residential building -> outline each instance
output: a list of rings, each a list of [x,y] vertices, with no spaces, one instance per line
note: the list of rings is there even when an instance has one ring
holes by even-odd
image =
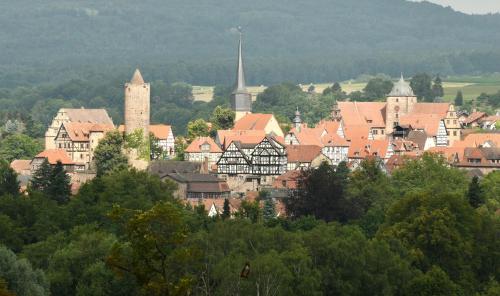
[[[220,179],[215,176],[207,174],[193,173],[169,173],[162,178],[163,180],[168,179],[174,182],[179,186],[175,194],[176,198],[187,199],[224,199],[230,197],[230,190],[226,182],[226,181]]]
[[[191,143],[185,150],[185,161],[204,163],[202,162],[208,161],[208,167],[210,168],[217,163],[223,152],[221,148],[215,142],[212,138],[208,137],[199,137],[194,140]]]
[[[99,142],[105,135],[108,131],[115,130],[113,125],[96,124],[92,123],[66,122],[61,125],[57,134],[54,140],[57,149],[63,149],[72,161],[80,167],[82,166],[86,169],[90,169],[94,158],[94,152],[97,147]]]
[[[61,149],[48,149],[50,150],[45,150],[34,157],[30,164],[31,168],[31,174],[33,175],[39,168],[42,163],[43,163],[46,159],[51,166],[56,166],[57,162],[61,162],[66,172],[71,173],[78,171],[85,171],[85,164],[75,164],[69,156],[67,155],[65,150]]]
[[[332,166],[332,161],[322,152],[322,148],[320,146],[310,145],[292,145],[286,147],[287,161],[288,161],[287,168],[288,171],[295,170],[302,170],[312,168],[318,168],[324,161]]]
[[[236,120],[234,126],[232,130],[238,131],[245,130],[257,130],[264,131],[266,135],[268,135],[280,137],[284,137],[284,134],[278,122],[273,114],[249,113]]]
[[[56,149],[55,139],[59,131],[62,124],[67,123],[75,123],[96,124],[109,126],[113,126],[113,122],[105,109],[87,109],[83,108],[78,109],[74,109],[64,108],[60,109],[57,113],[45,134],[45,149],[48,150],[52,149]]]

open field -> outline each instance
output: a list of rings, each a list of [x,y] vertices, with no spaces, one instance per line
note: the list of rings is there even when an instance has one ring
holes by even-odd
[[[455,77],[450,77],[444,80],[443,86],[445,93],[444,99],[447,101],[453,101],[457,93],[461,89],[465,100],[472,100],[478,97],[482,93],[495,93],[500,91],[500,75],[490,75],[492,76],[480,77],[473,76]],[[204,101],[210,101],[213,96],[213,87],[209,86],[193,86],[193,92],[195,100]],[[356,91],[361,91],[366,85],[366,83],[352,82],[348,81],[341,84],[343,90],[348,93]],[[257,95],[264,91],[266,87],[264,86],[252,86],[248,87],[255,100]],[[319,84],[314,84],[316,93],[322,93],[324,89],[332,85],[334,83],[317,83]],[[305,91],[309,88],[310,84],[300,84],[301,88]]]

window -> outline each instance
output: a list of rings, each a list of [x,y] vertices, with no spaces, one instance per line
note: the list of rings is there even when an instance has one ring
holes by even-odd
[[[453,131],[453,136],[457,136],[457,131]]]
[[[80,159],[83,159],[83,154],[80,154]]]
[[[383,130],[381,130],[381,134],[384,135],[385,133],[385,131]]]
[[[62,144],[60,142],[59,144],[59,148],[62,148]]]
[[[395,118],[399,118],[399,114],[397,112],[395,115]]]
[[[396,98],[396,102],[399,102],[399,98]]]
[[[372,130],[372,132],[374,135],[378,135],[378,130]]]

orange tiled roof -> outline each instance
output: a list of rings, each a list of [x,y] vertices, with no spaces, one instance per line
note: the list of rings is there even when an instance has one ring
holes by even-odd
[[[82,142],[89,141],[89,136],[91,132],[106,132],[114,129],[114,125],[102,124],[87,123],[73,122],[68,122],[63,124],[64,128],[67,132],[71,141]]]
[[[10,166],[17,174],[21,174],[24,171],[28,171],[30,170],[30,166],[31,160],[13,160],[10,165]]]
[[[351,145],[348,152],[348,158],[359,158],[363,159],[372,156],[376,156],[380,158],[385,158],[388,150],[389,140],[375,140],[359,139],[355,139],[351,141]]]
[[[500,147],[500,133],[473,133],[475,134],[470,134],[466,136],[465,137],[462,141],[455,141],[453,144],[454,147],[478,147],[483,145],[487,142],[491,142],[494,146],[499,147]]]
[[[264,139],[266,135],[264,130],[217,130],[217,137],[221,145],[227,147],[232,143],[230,142],[236,141],[240,142],[244,144],[256,144],[260,143]],[[281,139],[276,139],[279,141]]]
[[[352,141],[358,139],[368,139],[370,131],[370,127],[367,125],[345,125],[344,130],[345,136],[347,140],[351,140]]]
[[[160,140],[166,140],[170,134],[172,130],[170,125],[159,124],[157,125],[150,125],[149,128],[150,132],[154,134],[154,136]]]
[[[424,113],[410,113],[410,114],[402,116],[399,121],[399,125],[410,125],[413,129],[424,130],[428,135],[433,136],[437,136],[439,128],[440,122],[443,118],[440,114]]]
[[[293,170],[287,172],[281,176],[277,177],[273,183],[273,188],[278,189],[298,189],[299,181],[303,178],[304,174],[305,173],[299,170]]]
[[[272,114],[250,113],[248,114],[247,114],[239,120],[235,122],[233,129],[234,130],[264,130],[269,123],[273,117],[273,115]]]
[[[209,144],[210,148],[209,152],[212,153],[222,153],[222,152],[221,148],[217,145],[213,139],[209,137],[197,137],[185,150],[185,152],[190,153],[202,153],[201,146],[205,144]]]
[[[385,112],[386,102],[338,102],[338,106],[340,110],[345,126],[352,126],[367,125],[370,127],[385,127]]]
[[[470,124],[486,116],[486,113],[482,112],[473,112],[464,120],[464,124]]]
[[[450,103],[416,103],[413,108],[413,109],[410,114],[435,114],[441,116],[442,118],[446,117],[446,113],[448,112],[450,105]]]
[[[320,146],[310,145],[292,145],[286,147],[288,162],[293,163],[298,162],[303,163],[307,163],[311,162],[320,155],[322,150]]]
[[[463,159],[463,158],[465,147],[457,147],[453,146],[455,147],[433,147],[428,150],[429,153],[432,153],[441,155],[449,162],[453,162],[455,161],[455,157],[459,157],[458,158],[459,161]]]
[[[49,149],[51,150],[46,150],[42,152],[35,156],[35,158],[45,158],[48,160],[49,164],[54,165],[59,161],[64,165],[70,165],[74,164],[74,163],[64,150],[60,149]]]

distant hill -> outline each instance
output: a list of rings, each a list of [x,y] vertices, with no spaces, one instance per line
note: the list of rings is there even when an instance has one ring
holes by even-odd
[[[245,51],[250,82],[267,84],[283,81],[329,81],[351,78],[363,73],[383,72],[394,75],[402,71],[411,74],[418,71],[440,72],[444,74],[462,74],[500,71],[500,15],[473,16],[460,13],[434,4],[409,2],[401,0],[257,0],[247,1],[225,0],[39,0],[35,1],[1,1],[0,9],[0,86],[21,81],[34,82],[64,79],[86,73],[129,73],[131,69],[139,65],[146,69],[146,79],[181,80],[198,84],[229,83],[232,75],[237,37],[234,27],[241,25],[245,33]]]

